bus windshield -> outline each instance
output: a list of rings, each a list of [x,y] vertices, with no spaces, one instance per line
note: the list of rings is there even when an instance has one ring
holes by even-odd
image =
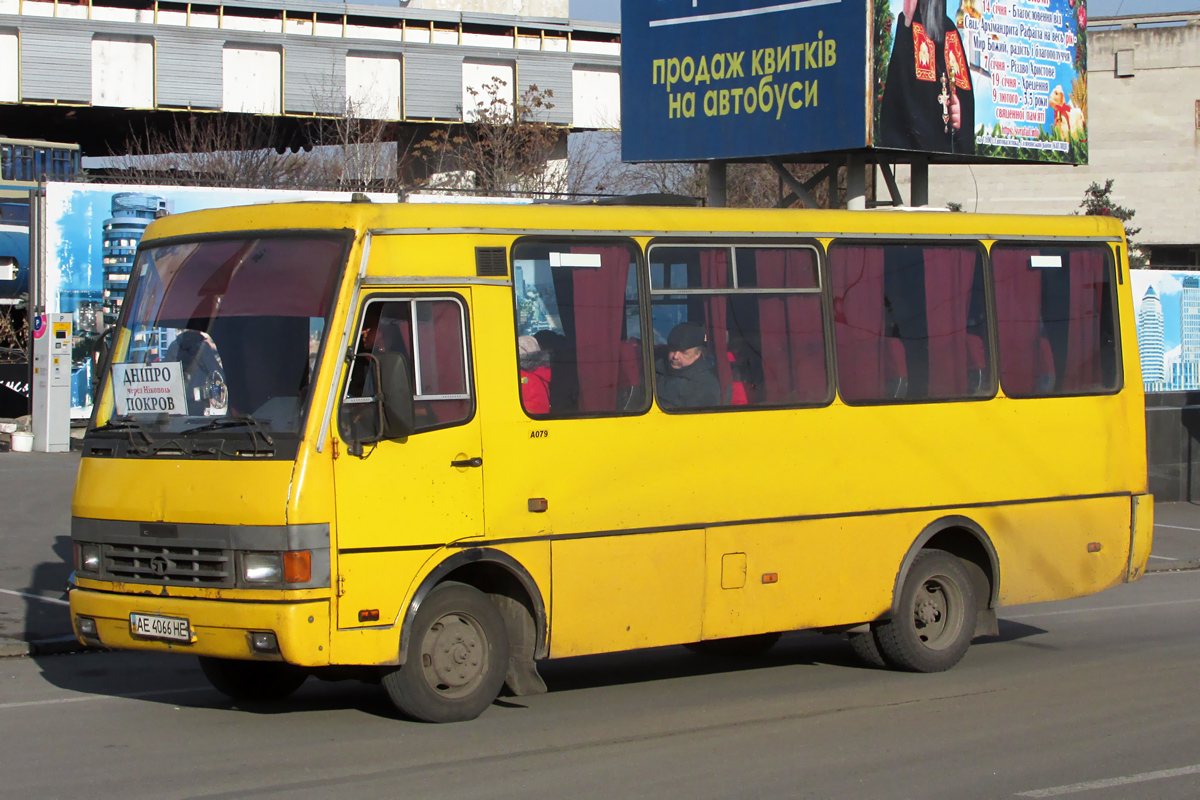
[[[129,306],[114,340],[111,376],[112,402],[103,406],[95,421],[97,431],[134,426],[145,439],[164,433],[181,438],[204,431],[269,439],[275,434],[299,434],[346,249],[345,238],[326,235],[212,240],[150,247],[141,251],[134,266],[135,286],[125,301]]]

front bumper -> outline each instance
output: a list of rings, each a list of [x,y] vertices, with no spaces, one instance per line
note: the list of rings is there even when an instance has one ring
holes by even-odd
[[[184,653],[233,659],[280,660],[303,666],[324,666],[329,664],[330,603],[328,599],[281,601],[236,601],[119,593],[74,587],[70,593],[70,606],[76,638],[84,644],[100,644],[108,648]],[[135,636],[131,631],[130,616],[133,612],[187,619],[191,630],[191,643],[174,642]],[[255,652],[251,644],[251,633],[273,632],[278,642],[278,653]],[[83,636],[79,627],[79,617],[95,619],[97,638]]]

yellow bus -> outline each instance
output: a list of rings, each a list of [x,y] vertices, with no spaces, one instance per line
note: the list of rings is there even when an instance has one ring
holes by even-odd
[[[379,679],[403,714],[426,721],[470,720],[486,710],[505,684],[518,696],[544,691],[537,660],[669,645],[751,653],[800,628],[848,635],[855,652],[874,665],[931,673],[954,666],[975,636],[995,634],[1000,606],[1086,595],[1142,576],[1152,541],[1152,499],[1147,493],[1143,396],[1123,228],[1112,218],[598,206],[415,206],[357,202],[233,208],[164,217],[146,229],[84,448],[73,504],[74,578],[70,607],[79,641],[105,647],[196,654],[213,685],[233,698],[279,699],[310,677]]]

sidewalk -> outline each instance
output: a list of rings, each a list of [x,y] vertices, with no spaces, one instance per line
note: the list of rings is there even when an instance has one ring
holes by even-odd
[[[0,512],[4,521],[0,528],[0,656],[29,652],[28,642],[37,642],[45,652],[74,642],[65,594],[65,585],[71,569],[70,518],[71,501],[80,454],[75,451],[59,454],[0,452]]]
[[[23,655],[33,652],[61,652],[75,647],[64,588],[71,570],[70,505],[80,456],[77,451],[63,454],[19,453],[0,453],[0,513],[5,521],[0,527],[0,656]],[[1181,502],[1157,504],[1155,511],[1155,538],[1148,571],[1200,569],[1200,503]]]

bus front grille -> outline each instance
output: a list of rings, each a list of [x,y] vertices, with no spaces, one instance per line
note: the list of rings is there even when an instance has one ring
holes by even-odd
[[[234,583],[232,551],[218,548],[121,544],[105,544],[103,562],[105,575],[114,580],[181,585],[199,585],[211,587],[232,587]]]

